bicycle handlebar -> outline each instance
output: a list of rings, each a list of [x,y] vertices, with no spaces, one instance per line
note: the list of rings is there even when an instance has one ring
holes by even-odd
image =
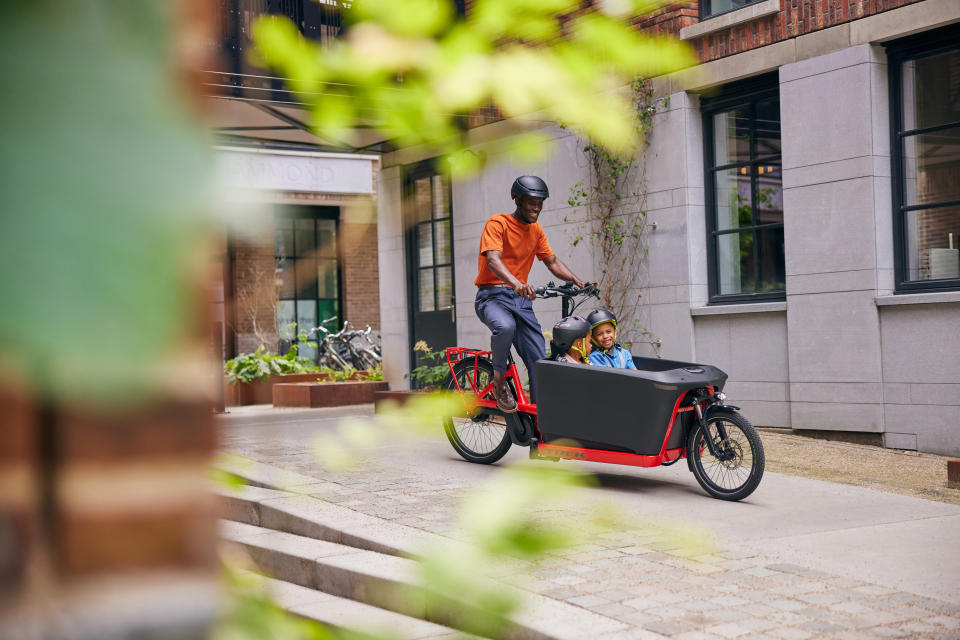
[[[546,286],[535,288],[535,293],[539,298],[564,297],[571,298],[582,295],[599,297],[599,288],[593,283],[581,288],[577,287],[571,282],[567,282],[560,286],[556,286],[552,281]]]

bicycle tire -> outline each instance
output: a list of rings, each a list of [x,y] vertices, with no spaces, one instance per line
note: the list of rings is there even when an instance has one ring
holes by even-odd
[[[501,415],[484,414],[475,410],[473,416],[443,416],[443,428],[447,439],[460,456],[469,462],[480,464],[491,464],[500,460],[506,453],[512,444],[505,418]],[[469,393],[472,386],[467,374],[473,375],[474,367],[474,359],[468,358],[454,365],[453,373],[448,374],[443,387],[449,391],[457,392],[456,380],[460,382],[460,388]],[[479,359],[476,365],[478,387],[484,388],[493,377],[493,365],[488,359]],[[477,416],[487,416],[478,421]]]
[[[716,438],[717,444],[724,454],[723,459],[712,456],[706,442],[703,425],[697,424],[689,431],[687,443],[687,454],[691,459],[691,468],[698,482],[704,490],[714,498],[731,501],[738,501],[750,495],[757,487],[762,479],[765,463],[765,456],[762,443],[756,430],[746,418],[737,412],[724,410],[710,415],[706,421],[707,433]],[[725,433],[725,437],[721,437],[721,432]]]

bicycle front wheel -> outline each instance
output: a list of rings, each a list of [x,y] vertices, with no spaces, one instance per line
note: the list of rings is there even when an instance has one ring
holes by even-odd
[[[687,454],[691,459],[694,476],[705,491],[715,498],[732,501],[738,501],[750,495],[758,487],[764,471],[765,457],[762,443],[756,430],[744,416],[734,411],[719,411],[707,418],[705,426],[697,424],[690,432],[687,443]],[[705,438],[711,438],[718,455],[713,456]]]
[[[443,429],[449,441],[458,454],[467,461],[482,464],[490,464],[496,462],[504,456],[511,446],[511,441],[505,419],[502,415],[486,413],[483,407],[477,407],[468,415],[443,416]],[[465,394],[474,395],[474,389],[481,390],[486,389],[493,379],[493,366],[487,359],[479,359],[474,367],[474,359],[466,359],[456,364],[453,369],[453,374],[448,374],[444,388],[457,393],[458,388]]]

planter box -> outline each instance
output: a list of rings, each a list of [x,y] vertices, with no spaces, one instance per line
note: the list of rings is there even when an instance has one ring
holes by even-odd
[[[310,373],[275,375],[269,378],[248,383],[228,384],[225,379],[225,406],[242,406],[258,404],[268,404],[273,403],[272,386],[279,383],[316,382],[320,379],[329,379],[329,374],[316,372]],[[360,374],[354,373],[354,380]]]
[[[320,382],[278,382],[273,385],[273,403],[275,407],[327,407],[370,403],[374,402],[374,392],[379,391],[384,391],[388,389],[388,383],[384,381]]]

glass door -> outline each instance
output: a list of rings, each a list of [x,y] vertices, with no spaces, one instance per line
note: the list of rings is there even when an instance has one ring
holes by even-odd
[[[407,257],[408,287],[411,310],[411,361],[413,368],[422,364],[423,351],[412,349],[419,342],[424,341],[434,352],[456,344],[456,308],[454,283],[451,194],[449,177],[438,173],[429,165],[422,165],[410,172],[406,183],[405,214],[407,226]]]

